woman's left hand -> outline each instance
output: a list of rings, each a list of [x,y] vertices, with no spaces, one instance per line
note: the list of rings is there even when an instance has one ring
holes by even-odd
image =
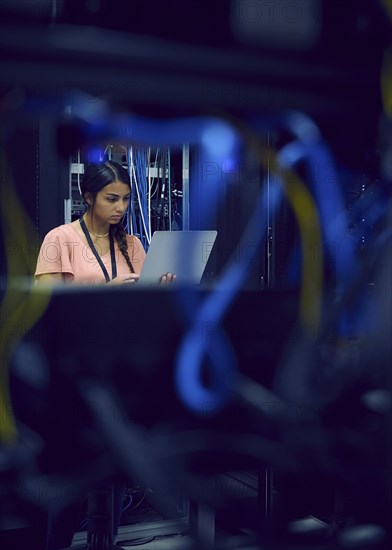
[[[174,283],[176,279],[176,275],[175,274],[167,273],[163,275],[160,280],[160,284],[164,284],[165,285]]]

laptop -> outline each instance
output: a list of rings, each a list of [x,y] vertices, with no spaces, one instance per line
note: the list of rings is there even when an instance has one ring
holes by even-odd
[[[162,275],[169,273],[176,274],[176,284],[195,285],[200,283],[202,277],[217,236],[217,230],[185,230],[183,231],[158,231],[154,232],[142,269],[139,280],[139,284],[148,285],[159,284]]]

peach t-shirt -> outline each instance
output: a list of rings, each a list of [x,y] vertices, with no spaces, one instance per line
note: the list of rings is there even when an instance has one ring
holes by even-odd
[[[41,246],[36,268],[35,276],[52,273],[63,273],[65,282],[79,284],[105,284],[105,278],[102,270],[88,244],[83,240],[72,224],[65,224],[51,230],[46,236]],[[146,254],[140,240],[135,236],[127,235],[128,251],[132,265],[136,274],[140,274]],[[117,270],[118,275],[129,274],[130,270],[115,240],[114,245]],[[110,251],[100,257],[110,277],[112,273]],[[98,252],[99,254],[99,245],[95,245]]]

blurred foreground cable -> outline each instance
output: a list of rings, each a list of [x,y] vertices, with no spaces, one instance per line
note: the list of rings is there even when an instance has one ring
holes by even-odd
[[[180,345],[176,363],[176,385],[179,396],[187,407],[199,414],[215,413],[225,405],[232,394],[237,382],[235,359],[228,340],[223,338],[223,330],[221,324],[228,307],[240,289],[257,255],[258,247],[267,230],[267,207],[274,213],[282,197],[278,183],[282,183],[283,188],[295,213],[302,239],[303,267],[300,304],[300,319],[305,330],[311,333],[320,322],[323,280],[323,267],[322,256],[318,262],[314,261],[313,251],[315,246],[321,250],[321,235],[316,206],[310,194],[301,180],[285,166],[278,153],[267,149],[262,143],[259,136],[248,127],[235,120],[234,128],[241,133],[245,142],[256,154],[258,159],[264,168],[268,178],[272,171],[270,185],[261,192],[253,213],[241,239],[241,243],[254,242],[255,246],[245,262],[237,262],[235,258],[231,258],[216,284],[214,289],[201,305],[190,302],[187,293],[178,291],[177,295],[190,325],[189,329]],[[201,370],[203,365],[203,359],[208,357],[214,381],[209,389],[202,384]],[[203,336],[203,328],[207,325],[215,327],[213,337],[206,340]]]
[[[7,274],[5,282],[5,294],[1,296],[0,315],[1,336],[0,349],[0,441],[10,444],[15,442],[17,438],[17,428],[12,405],[9,387],[9,362],[11,353],[17,343],[30,328],[36,323],[46,308],[50,300],[50,293],[34,293],[32,289],[35,266],[35,259],[25,252],[36,248],[35,230],[17,198],[2,143],[0,143],[0,165],[1,169],[0,196],[1,221],[7,268]],[[17,284],[18,278],[22,288]]]
[[[81,394],[98,424],[98,427],[107,443],[119,468],[128,475],[130,479],[136,479],[145,486],[152,489],[151,498],[154,507],[165,516],[170,517],[171,513],[169,501],[159,492],[160,488],[170,486],[166,476],[155,459],[150,453],[147,438],[141,427],[137,427],[117,421],[113,417],[112,411],[119,407],[117,401],[107,389],[90,380],[82,380],[79,384]],[[97,404],[100,411],[97,415]],[[159,491],[154,492],[154,488]]]
[[[265,171],[274,182],[282,184],[284,192],[292,208],[300,231],[302,258],[302,272],[300,306],[300,319],[305,329],[312,331],[318,324],[320,319],[323,288],[323,257],[321,253],[319,261],[314,261],[314,249],[323,250],[322,243],[322,235],[317,205],[301,178],[291,169],[289,164],[279,151],[275,151],[264,143],[257,132],[249,125],[240,120],[229,117],[235,129],[240,133],[249,149],[253,152]]]

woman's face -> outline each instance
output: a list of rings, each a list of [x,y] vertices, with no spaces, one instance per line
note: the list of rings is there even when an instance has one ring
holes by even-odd
[[[93,207],[93,215],[97,221],[102,221],[111,224],[115,224],[119,222],[127,211],[131,191],[129,186],[127,184],[120,182],[114,182],[105,186],[97,193]]]

